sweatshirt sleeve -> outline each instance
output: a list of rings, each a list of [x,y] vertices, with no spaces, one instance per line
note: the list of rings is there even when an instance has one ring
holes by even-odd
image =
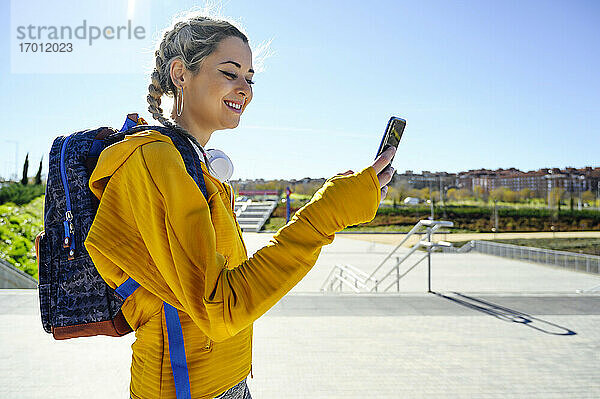
[[[153,142],[139,147],[113,175],[102,192],[100,205],[85,244],[95,264],[100,265],[108,263],[120,269],[162,300],[187,313],[201,330],[215,342],[227,339],[247,327],[276,303],[305,276],[316,262],[322,246],[332,242],[335,233],[350,225],[369,221],[374,218],[380,199],[378,179],[373,168],[369,167],[353,175],[333,177],[326,182],[306,205],[296,213],[289,223],[277,232],[268,245],[258,251],[250,258],[232,268],[226,268],[226,258],[216,251],[215,227],[212,223],[209,204],[213,199],[214,193],[207,201],[185,170],[179,154],[172,145],[162,142]]]

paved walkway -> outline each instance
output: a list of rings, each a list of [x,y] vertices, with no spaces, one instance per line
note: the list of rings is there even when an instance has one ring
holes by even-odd
[[[421,265],[410,274],[417,273],[412,281],[407,281],[400,294],[368,295],[323,295],[318,292],[322,274],[327,274],[329,265],[346,260],[367,271],[390,247],[345,239],[340,235],[332,245],[325,248],[317,265],[300,285],[255,323],[253,379],[248,379],[254,399],[288,398],[599,398],[600,391],[600,295],[579,295],[575,290],[600,284],[599,277],[478,254],[435,254],[432,264],[436,271],[433,287],[437,294],[424,294]],[[36,290],[0,290],[0,398],[127,398],[132,335],[120,338],[97,337],[55,342],[40,326]],[[250,251],[265,244],[270,237],[260,234],[244,235]]]
[[[600,275],[594,275],[581,272],[573,272],[557,267],[521,261],[474,252],[464,253],[432,253],[432,291],[456,291],[470,293],[501,293],[522,294],[555,293],[573,294],[600,285]],[[338,235],[332,244],[323,248],[317,263],[302,281],[293,289],[291,293],[319,292],[333,267],[338,264],[349,264],[357,267],[367,273],[371,273],[396,245],[351,239],[345,235]],[[426,259],[400,281],[400,293],[425,293],[428,287],[427,264]],[[247,232],[244,236],[249,253],[253,253],[267,243],[272,235]],[[424,252],[415,253],[401,266],[401,270],[406,270],[424,256]],[[408,248],[400,248],[397,255],[401,257],[408,252]],[[389,270],[384,267],[376,276],[381,277]]]

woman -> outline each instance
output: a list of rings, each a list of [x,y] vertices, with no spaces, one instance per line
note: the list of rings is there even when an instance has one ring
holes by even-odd
[[[206,198],[185,169],[182,158],[169,137],[152,130],[135,134],[103,151],[90,180],[91,189],[101,202],[85,244],[99,272],[109,285],[115,288],[131,277],[142,286],[122,304],[123,315],[136,333],[132,359],[130,392],[132,398],[175,398],[176,390],[170,359],[164,308],[167,304],[178,310],[184,341],[190,398],[251,398],[244,381],[251,370],[252,323],[286,294],[314,266],[322,246],[332,242],[335,233],[350,225],[372,220],[393,173],[391,167],[384,171],[393,153],[388,151],[372,165],[357,173],[350,171],[332,177],[271,241],[249,259],[233,209],[231,186],[214,177],[202,150],[215,130],[237,128],[242,113],[252,100],[252,56],[246,36],[228,22],[195,16],[176,24],[164,36],[156,53],[156,68],[153,72],[148,98],[150,113],[162,124],[193,142],[200,159],[207,192]],[[163,94],[175,96],[171,122],[163,116],[160,102]]]

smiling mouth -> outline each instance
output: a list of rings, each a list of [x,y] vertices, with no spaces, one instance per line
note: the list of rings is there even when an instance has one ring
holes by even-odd
[[[226,100],[225,99],[224,103],[228,108],[234,112],[238,113],[238,114],[242,112],[242,104]]]

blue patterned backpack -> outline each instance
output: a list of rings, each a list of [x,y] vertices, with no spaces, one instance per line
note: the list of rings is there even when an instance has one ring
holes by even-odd
[[[139,285],[131,279],[115,290],[109,287],[100,276],[83,244],[95,216],[99,202],[88,187],[89,178],[101,151],[110,145],[124,139],[125,135],[151,129],[169,136],[181,154],[188,172],[194,179],[203,193],[207,197],[200,161],[189,140],[164,126],[150,126],[136,114],[129,114],[120,131],[107,127],[81,131],[54,139],[50,152],[44,214],[44,230],[36,239],[36,248],[39,276],[39,295],[42,324],[45,331],[53,334],[55,340],[97,335],[122,336],[132,331],[121,313],[121,304]],[[165,304],[165,313],[168,307],[171,312],[175,309]]]

